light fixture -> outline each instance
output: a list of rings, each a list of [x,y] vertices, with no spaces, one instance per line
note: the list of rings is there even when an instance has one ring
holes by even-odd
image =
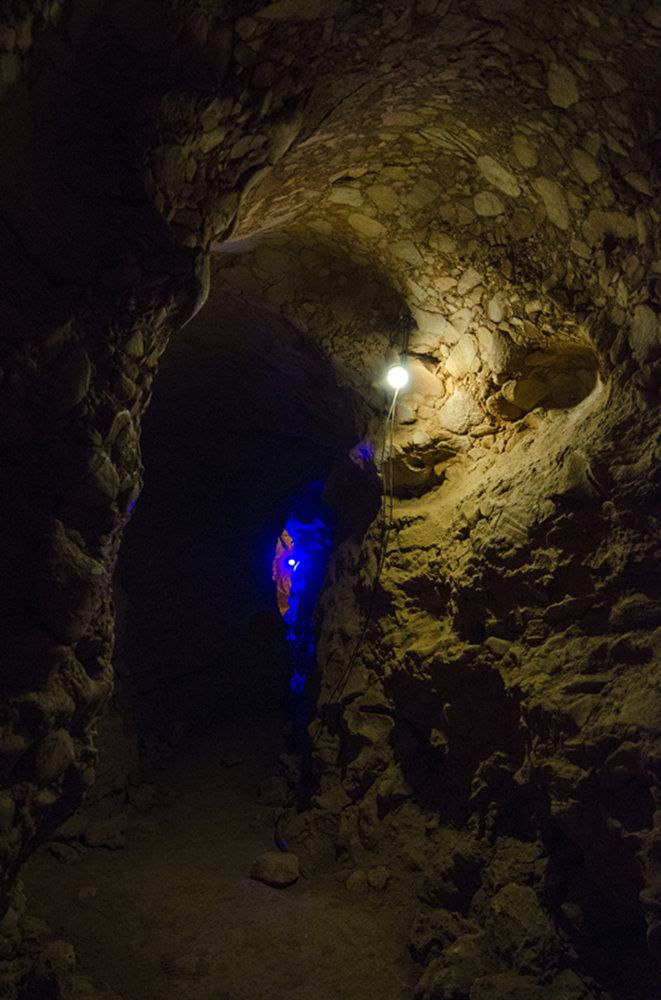
[[[401,389],[407,385],[409,381],[409,375],[406,369],[402,364],[398,363],[390,367],[387,374],[387,380],[391,387],[395,388],[397,390]]]

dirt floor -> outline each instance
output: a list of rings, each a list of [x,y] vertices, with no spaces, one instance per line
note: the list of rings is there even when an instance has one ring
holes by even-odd
[[[273,827],[256,822],[258,782],[277,773],[279,755],[285,750],[280,728],[259,721],[204,738],[169,762],[158,781],[170,794],[165,801],[131,817],[123,849],[87,848],[75,864],[63,864],[44,846],[24,869],[23,883],[30,913],[48,922],[54,937],[74,943],[78,972],[99,986],[108,986],[124,1000],[314,1000],[410,1000],[421,971],[411,962],[406,945],[414,903],[404,886],[393,882],[383,890],[352,891],[336,874],[304,875],[287,889],[275,889],[248,877],[255,857],[275,848]]]

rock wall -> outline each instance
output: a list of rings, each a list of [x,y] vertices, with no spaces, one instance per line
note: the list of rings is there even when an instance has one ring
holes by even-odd
[[[416,871],[434,860],[422,898],[432,911],[458,894],[464,952],[488,940],[502,957],[503,990],[518,964],[511,914],[527,905],[544,942],[546,916],[514,886],[534,888],[583,958],[566,969],[600,969],[598,909],[605,910],[609,929],[648,927],[649,947],[658,953],[657,669],[656,484],[659,370],[659,6],[641,2],[522,4],[517,0],[350,2],[198,2],[13,0],[3,8],[0,30],[0,149],[0,359],[2,680],[0,885],[7,978],[15,980],[20,898],[11,894],[22,861],[34,845],[75,808],[95,772],[94,725],[112,690],[113,611],[110,588],[120,537],[141,486],[140,423],[168,337],[194,315],[209,294],[209,249],[218,251],[219,285],[274,304],[331,358],[339,381],[354,390],[356,434],[378,450],[383,424],[383,364],[402,344],[395,318],[408,308],[419,326],[409,345],[413,389],[399,400],[397,432],[387,467],[397,494],[383,567],[381,527],[345,540],[336,553],[323,603],[320,722],[312,731],[321,786],[310,829],[327,830],[330,849],[356,857],[399,830]],[[450,949],[421,985],[421,996],[440,996],[454,963]],[[454,831],[468,832],[477,845],[444,867]],[[448,938],[441,925],[429,946],[416,936],[415,953],[430,958]],[[512,838],[512,870],[499,860],[501,838]]]
[[[347,543],[338,551],[324,600],[320,717],[311,727],[320,786],[306,829],[325,832],[335,852],[362,868],[366,849],[382,851],[390,863],[422,872],[423,925],[439,920],[438,942],[488,932],[497,891],[510,883],[534,886],[563,933],[582,956],[613,947],[614,928],[623,937],[645,917],[649,948],[658,956],[659,887],[655,860],[659,847],[659,554],[657,513],[659,421],[653,412],[641,410],[631,379],[623,386],[600,387],[576,410],[540,415],[538,426],[512,437],[503,453],[467,461],[457,475],[419,497],[399,500],[361,546]],[[449,973],[440,958],[420,995],[434,997]],[[506,843],[519,871],[492,870]],[[593,974],[609,978],[607,955],[591,954]],[[473,921],[451,930],[439,906]],[[471,967],[474,978],[495,971],[491,959]],[[429,961],[429,941],[423,947],[414,941],[414,953]],[[550,968],[539,958],[541,979]]]

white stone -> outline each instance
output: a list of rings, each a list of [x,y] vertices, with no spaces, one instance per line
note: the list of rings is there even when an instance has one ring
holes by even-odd
[[[493,332],[486,327],[478,327],[477,332],[477,336],[481,352],[483,356],[488,358],[493,346]]]
[[[513,137],[512,145],[514,154],[522,167],[528,169],[533,168],[537,165],[538,159],[536,152],[526,137],[518,134]]]
[[[416,415],[411,406],[400,399],[398,399],[395,412],[397,422],[401,424],[408,424],[416,422]]]
[[[478,215],[494,217],[505,213],[505,206],[499,197],[492,192],[488,191],[483,191],[474,196],[473,202],[475,211]]]
[[[445,317],[438,313],[432,313],[413,306],[411,312],[417,323],[420,332],[424,334],[429,334],[446,339],[446,332],[451,331],[454,333],[452,326]]]
[[[416,392],[425,397],[438,398],[442,398],[445,392],[444,383],[438,378],[417,358],[411,357],[408,363],[408,370],[410,378],[410,388],[406,391]]]
[[[533,181],[533,187],[542,198],[550,221],[559,228],[564,230],[568,229],[570,224],[569,209],[563,191],[555,182],[547,178],[538,178]]]
[[[575,169],[583,181],[588,184],[592,184],[601,177],[601,171],[594,158],[588,151],[576,147],[572,152],[572,161]]]
[[[421,429],[416,429],[413,433],[412,440],[413,444],[417,446],[423,447],[431,443],[431,438],[426,432]]]
[[[654,27],[661,29],[661,4],[654,4],[647,9],[643,14],[643,16],[648,23]]]
[[[482,156],[477,158],[477,166],[481,173],[487,180],[506,194],[512,197],[518,197],[522,192],[514,176],[503,168],[496,160],[489,156]]]
[[[446,429],[458,434],[464,434],[473,426],[482,422],[484,418],[484,413],[472,394],[462,390],[458,390],[453,395],[437,412],[441,423]]]
[[[567,108],[579,101],[580,97],[576,78],[574,74],[569,68],[557,63],[551,63],[548,72],[548,94],[551,101],[556,107]]]
[[[358,189],[350,187],[339,186],[333,188],[329,197],[329,202],[337,204],[346,204],[355,207],[360,207],[363,203],[362,195]]]
[[[478,346],[476,338],[472,334],[467,334],[460,339],[452,349],[446,361],[446,367],[449,373],[455,378],[460,379],[466,376],[470,372],[479,370]]]
[[[363,235],[372,239],[377,238],[385,233],[385,227],[376,220],[359,213],[354,213],[349,216],[348,221],[352,228]]]
[[[466,294],[482,282],[483,277],[478,271],[471,267],[470,267],[462,275],[457,284],[457,294],[462,296]]]
[[[659,322],[656,314],[648,305],[637,305],[634,310],[634,314],[629,333],[629,341],[636,359],[642,364],[652,359],[659,346]]]
[[[406,280],[407,287],[411,292],[417,301],[422,302],[427,299],[427,292],[418,284],[412,279],[409,276]]]
[[[489,302],[487,308],[488,317],[491,321],[497,323],[501,322],[504,317],[507,300],[507,296],[503,291],[499,291]]]
[[[463,335],[470,325],[473,318],[473,311],[469,308],[462,308],[452,312],[450,319],[452,327],[457,331],[459,335]]]
[[[389,248],[391,253],[397,258],[402,260],[414,266],[420,267],[424,265],[424,259],[413,242],[402,240],[391,244]]]
[[[442,294],[446,293],[452,289],[457,285],[456,279],[449,276],[440,276],[433,279],[433,284],[436,290]]]

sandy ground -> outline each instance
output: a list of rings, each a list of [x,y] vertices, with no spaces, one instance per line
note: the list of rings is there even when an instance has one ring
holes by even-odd
[[[413,903],[396,883],[382,890],[351,891],[334,875],[302,875],[296,884],[282,891],[250,879],[251,865],[260,852],[274,850],[273,828],[254,829],[258,781],[277,773],[277,758],[285,750],[278,727],[252,723],[209,736],[171,761],[160,783],[172,793],[167,801],[133,817],[124,849],[89,848],[75,865],[62,864],[44,847],[27,864],[23,880],[30,913],[48,922],[55,937],[74,943],[78,971],[99,986],[106,985],[126,1000],[411,1000],[421,970],[410,960],[406,946]],[[243,762],[229,767],[224,763],[234,754]]]

